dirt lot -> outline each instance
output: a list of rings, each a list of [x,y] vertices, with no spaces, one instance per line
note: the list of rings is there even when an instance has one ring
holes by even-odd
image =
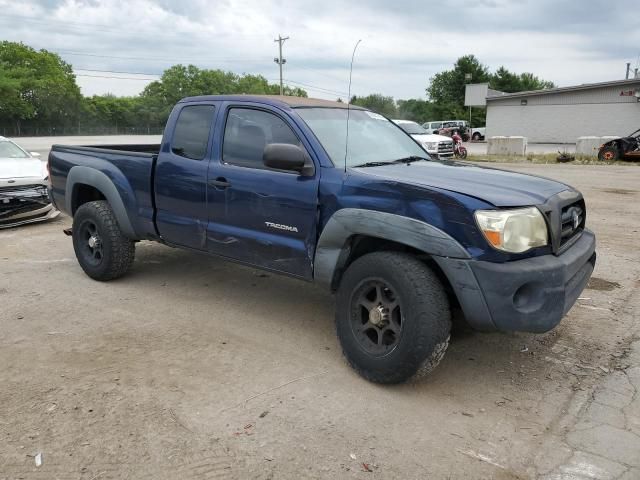
[[[346,365],[333,332],[333,297],[311,285],[151,243],[139,243],[135,267],[128,277],[103,285],[83,275],[75,260],[70,239],[61,233],[71,222],[66,216],[50,222],[0,232],[0,479],[117,479],[290,478],[524,479],[542,476],[549,479],[640,478],[640,416],[626,411],[622,434],[583,427],[600,394],[618,395],[608,383],[626,374],[640,316],[640,212],[639,169],[632,167],[506,165],[511,169],[540,174],[571,183],[585,193],[589,210],[588,225],[598,234],[598,263],[591,286],[557,329],[545,335],[457,332],[442,365],[426,380],[388,388],[363,381]],[[41,451],[43,464],[36,468],[34,456]]]

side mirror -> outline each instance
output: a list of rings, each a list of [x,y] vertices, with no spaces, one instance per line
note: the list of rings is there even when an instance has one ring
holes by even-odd
[[[304,150],[297,145],[277,143],[273,143],[266,146],[263,153],[263,162],[265,166],[273,169],[298,172],[303,176],[312,176],[314,172],[313,163]]]
[[[36,152],[29,152],[32,157],[40,157],[41,155],[40,153]]]

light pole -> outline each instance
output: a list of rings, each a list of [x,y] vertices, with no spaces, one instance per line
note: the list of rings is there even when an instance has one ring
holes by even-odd
[[[284,95],[283,94],[283,64],[287,62],[282,56],[282,47],[284,42],[290,38],[288,37],[282,37],[280,34],[278,38],[273,41],[279,43],[279,57],[274,58],[274,62],[279,65],[280,81],[280,96]]]

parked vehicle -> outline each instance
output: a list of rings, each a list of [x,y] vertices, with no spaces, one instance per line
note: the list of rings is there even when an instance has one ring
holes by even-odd
[[[453,143],[452,139],[446,136],[431,134],[416,122],[405,120],[394,120],[392,121],[424,147],[429,154],[438,158],[448,158],[452,156],[454,152]]]
[[[484,127],[473,127],[475,128],[471,128],[471,136],[472,140],[476,141],[480,141],[485,139],[485,134],[486,128]]]
[[[364,377],[374,382],[395,383],[432,370],[440,361],[448,345],[452,308],[460,309],[471,326],[483,330],[545,332],[556,326],[578,298],[590,277],[596,260],[594,234],[585,227],[586,207],[582,194],[568,185],[548,179],[451,161],[431,159],[416,141],[383,116],[353,105],[350,112],[348,142],[345,134],[348,112],[343,103],[294,97],[242,96],[196,96],[179,101],[170,115],[161,145],[97,146],[53,146],[49,159],[52,197],[56,205],[73,217],[72,240],[78,263],[90,278],[105,281],[123,276],[133,265],[136,241],[149,240],[213,255],[320,284],[336,294],[336,329],[344,354],[352,366]]]
[[[452,139],[454,142],[454,156],[457,158],[466,159],[467,155],[467,149],[462,144],[462,139],[459,133],[455,132],[452,137]]]
[[[452,136],[453,132],[458,131],[465,142],[471,138],[467,121],[461,120],[445,120],[447,121],[429,122],[422,125],[426,130],[432,133],[450,137]]]
[[[598,153],[599,160],[604,161],[613,161],[623,159],[640,159],[640,128],[628,136],[608,141],[601,146]]]
[[[39,158],[39,153],[26,151],[12,141],[0,136],[0,228],[7,228],[54,218],[60,213],[53,207],[48,196],[46,187],[48,178],[44,164]]]
[[[430,133],[435,134],[437,134],[440,128],[442,128],[442,122],[440,121],[438,122],[427,122],[422,124],[422,127]]]

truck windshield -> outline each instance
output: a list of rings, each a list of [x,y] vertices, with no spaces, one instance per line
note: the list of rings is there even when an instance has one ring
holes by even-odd
[[[347,151],[346,162],[346,167],[352,167],[368,163],[390,163],[399,159],[411,157],[420,157],[429,158],[428,154],[409,136],[394,124],[381,115],[368,111],[351,109],[349,119],[349,129],[348,150],[346,150],[346,133],[347,109],[319,108],[298,108],[297,112],[314,133],[330,157],[336,167],[342,167],[345,163],[345,151]]]

